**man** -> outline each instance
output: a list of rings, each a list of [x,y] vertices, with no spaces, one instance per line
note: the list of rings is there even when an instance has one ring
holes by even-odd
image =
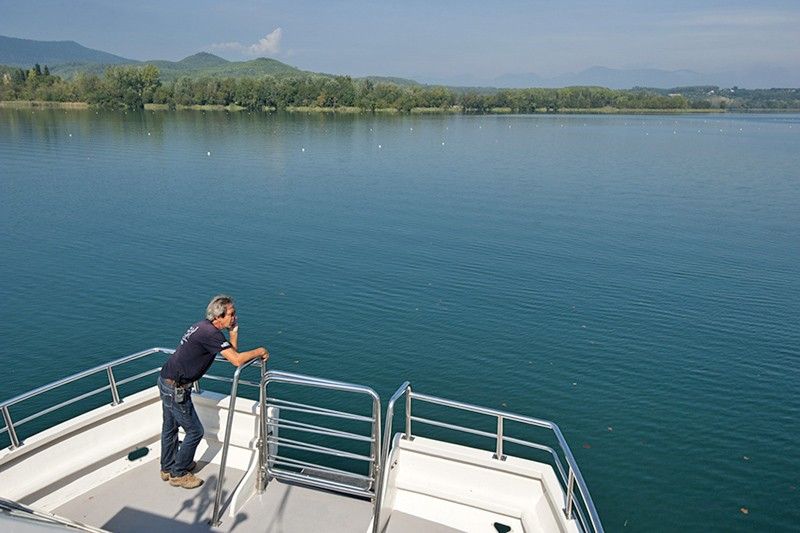
[[[238,323],[233,299],[225,295],[217,295],[207,305],[206,319],[192,325],[183,336],[177,349],[162,367],[158,380],[159,391],[162,402],[163,422],[161,440],[161,478],[174,486],[190,489],[199,487],[204,482],[192,474],[196,464],[193,459],[197,447],[205,432],[192,404],[191,395],[191,384],[204,375],[214,361],[217,352],[237,367],[257,357],[267,360],[270,354],[263,346],[246,352],[238,352]],[[185,430],[185,437],[179,445],[178,436],[179,426]],[[226,328],[229,332],[230,340],[226,339],[222,332]]]

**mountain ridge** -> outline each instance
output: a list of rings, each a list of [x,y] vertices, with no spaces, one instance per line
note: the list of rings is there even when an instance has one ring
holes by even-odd
[[[673,87],[714,85],[731,87],[736,86],[755,88],[800,86],[800,75],[783,68],[766,66],[754,67],[737,72],[724,72],[708,74],[682,69],[673,71],[649,68],[631,69],[619,69],[600,66],[595,66],[576,72],[547,77],[534,73],[508,73],[489,79],[468,75],[414,79],[391,76],[363,76],[364,79],[401,85],[442,85],[458,90],[520,88],[538,87],[543,88],[555,88],[575,86],[599,86],[614,89],[626,89],[638,87],[669,88]],[[100,75],[111,65],[140,65],[151,64],[158,67],[163,81],[172,81],[182,76],[203,77],[318,76],[331,77],[331,74],[303,70],[275,59],[262,57],[246,61],[230,61],[205,51],[188,56],[178,61],[158,60],[139,61],[85,47],[74,41],[41,41],[4,36],[0,36],[0,65],[30,69],[34,64],[47,65],[52,73],[67,78],[75,77],[79,72]],[[757,79],[758,83],[748,82]]]
[[[0,64],[17,67],[28,68],[36,63],[52,65],[81,62],[87,62],[111,64],[123,64],[136,63],[136,61],[102,51],[88,48],[74,41],[43,41],[4,36],[0,35]]]
[[[261,57],[243,61],[230,61],[205,51],[197,52],[178,61],[160,60],[152,60],[140,61],[121,57],[85,47],[73,41],[38,41],[0,36],[0,65],[26,69],[31,68],[34,64],[47,65],[51,73],[66,78],[71,78],[80,73],[102,75],[108,67],[118,65],[155,65],[159,70],[161,79],[166,82],[173,81],[182,76],[195,77],[233,77],[292,76],[296,77],[313,76],[333,77],[335,75],[302,70],[272,58]],[[419,85],[415,80],[383,76],[367,76],[364,78],[377,82],[388,82],[400,85]],[[65,46],[66,50],[58,51],[54,49],[60,46]],[[18,53],[19,46],[26,50],[25,54]]]
[[[508,73],[489,79],[484,79],[473,76],[456,76],[449,78],[427,78],[424,83],[449,85],[462,84],[489,86],[502,89],[535,87],[548,88],[560,88],[574,86],[599,86],[614,89],[628,89],[636,87],[647,87],[668,88],[688,86],[702,86],[713,85],[727,87],[737,86],[755,88],[792,87],[800,86],[800,75],[786,68],[765,66],[746,68],[739,71],[725,71],[714,73],[701,73],[687,69],[667,70],[650,68],[628,69],[621,69],[599,66],[593,66],[578,72],[566,73],[550,77],[545,77],[533,72],[521,73]]]

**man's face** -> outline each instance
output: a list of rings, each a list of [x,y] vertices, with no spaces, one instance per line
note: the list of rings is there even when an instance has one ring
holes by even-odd
[[[222,317],[222,328],[229,328],[233,322],[236,312],[235,308],[232,304],[228,304],[226,309],[226,313],[224,317]]]

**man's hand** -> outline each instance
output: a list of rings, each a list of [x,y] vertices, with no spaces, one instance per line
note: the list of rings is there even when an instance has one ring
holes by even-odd
[[[248,362],[257,358],[260,358],[264,361],[268,360],[269,354],[265,347],[260,347],[244,352],[238,352],[235,348],[231,347],[221,351],[220,354],[234,365],[238,367]]]
[[[234,349],[238,349],[238,320],[235,314],[229,326],[229,337],[231,344],[234,348]]]

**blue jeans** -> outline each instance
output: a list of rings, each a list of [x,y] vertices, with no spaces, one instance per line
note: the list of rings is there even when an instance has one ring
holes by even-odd
[[[185,475],[194,458],[195,451],[204,434],[204,430],[193,406],[191,398],[191,389],[185,390],[185,398],[182,403],[178,403],[175,398],[175,388],[165,383],[159,375],[158,386],[162,402],[163,420],[161,439],[161,471],[168,472],[174,477],[179,477]],[[182,443],[178,439],[179,426],[185,430],[185,437]]]

